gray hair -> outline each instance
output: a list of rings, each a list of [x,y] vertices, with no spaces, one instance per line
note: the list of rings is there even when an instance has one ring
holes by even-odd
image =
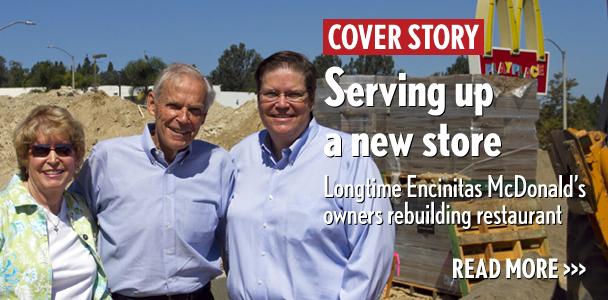
[[[205,114],[213,104],[215,97],[215,92],[212,86],[204,76],[194,67],[190,65],[181,63],[173,63],[166,67],[161,73],[155,83],[154,86],[153,92],[156,97],[159,97],[164,86],[167,81],[171,82],[175,79],[181,76],[189,76],[198,80],[203,81],[206,87],[206,97],[204,100],[204,108]]]

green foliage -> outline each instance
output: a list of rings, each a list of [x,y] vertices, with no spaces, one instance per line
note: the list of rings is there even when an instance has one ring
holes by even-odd
[[[26,80],[28,72],[28,70],[23,68],[21,63],[14,61],[11,60],[9,63],[9,80],[7,86],[12,87],[25,87],[26,85]]]
[[[573,128],[589,130],[594,130],[596,126],[599,109],[600,102],[592,103],[583,95],[568,107],[568,110],[570,110],[568,121],[568,126]]]
[[[124,68],[122,77],[125,85],[131,85],[134,87],[146,87],[150,85],[153,85],[156,78],[159,74],[166,66],[162,59],[158,57],[153,57],[149,59],[140,59],[129,62]]]
[[[466,56],[458,56],[455,61],[451,66],[447,68],[445,73],[443,75],[465,74],[469,74],[469,69],[468,60]]]
[[[114,69],[113,63],[110,61],[108,64],[107,70],[105,72],[101,72],[99,75],[100,85],[117,85],[122,84],[120,79],[120,73]]]
[[[320,78],[324,77],[325,75],[326,70],[333,66],[343,67],[342,66],[342,61],[339,56],[323,55],[319,55],[314,59],[313,64],[315,67],[317,73],[317,77]]]
[[[9,78],[9,74],[8,70],[6,66],[6,61],[4,57],[0,56],[0,87],[6,86],[8,84]]]
[[[396,73],[394,67],[394,60],[392,56],[358,56],[356,60],[351,58],[348,64],[344,66],[345,74],[352,75],[395,75]]]
[[[75,74],[75,82],[76,88],[85,89],[93,85],[94,79],[93,75],[91,74],[83,75],[82,73],[78,72],[76,73]]]
[[[47,60],[48,61],[37,62],[32,68],[30,73],[28,77],[28,82],[30,86],[41,86],[46,88],[47,90],[60,88],[64,83],[64,76],[66,73],[66,69],[63,63],[59,63],[57,62],[53,63]]]
[[[214,84],[220,84],[222,89],[228,91],[254,91],[256,86],[254,74],[257,68],[262,59],[261,55],[257,53],[254,49],[247,49],[244,43],[239,43],[239,45],[234,44],[224,51],[218,60],[218,66],[210,73],[209,80]]]
[[[563,77],[562,73],[556,73],[553,78],[549,82],[549,87],[547,95],[542,101],[539,115],[539,119],[536,124],[537,135],[541,149],[547,149],[550,142],[549,137],[552,130],[562,129],[563,124]],[[592,130],[595,128],[600,107],[601,100],[598,95],[592,103],[583,95],[577,98],[572,95],[570,91],[574,87],[578,85],[576,79],[566,79],[567,105],[567,121],[568,127],[579,129]]]
[[[93,66],[87,54],[84,59],[82,65],[80,64],[79,63],[76,71],[81,74],[86,76],[87,75],[93,75],[94,73]]]

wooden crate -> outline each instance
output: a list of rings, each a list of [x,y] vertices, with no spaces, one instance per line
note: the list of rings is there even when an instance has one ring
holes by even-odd
[[[424,299],[457,299],[452,295],[446,294],[435,288],[419,285],[415,283],[404,281],[397,279],[393,280],[393,286],[408,290],[409,291],[409,295],[417,298]]]
[[[547,239],[547,234],[543,226],[538,224],[474,224],[466,230],[460,225],[450,225],[450,238],[452,245],[452,252],[455,258],[465,259],[472,258],[476,260],[483,260],[487,263],[490,258],[501,260],[521,258],[530,253],[545,257],[549,256],[549,247]],[[509,211],[542,211],[539,201],[535,199],[479,199],[452,203],[452,209],[459,211],[471,211],[471,221],[476,220],[476,212],[480,210],[487,211],[500,210],[504,204]],[[465,280],[460,281],[460,290],[463,295],[467,294],[473,286],[481,280]]]
[[[465,296],[479,280],[464,280],[460,281],[452,278],[452,258],[472,258],[488,262],[491,257],[500,260],[521,258],[531,252],[544,257],[549,256],[547,234],[543,226],[538,224],[525,225],[521,224],[473,224],[470,228],[464,229],[462,225],[397,225],[395,247],[401,258],[401,274],[393,279],[393,282],[399,282],[434,290],[438,293],[456,296]],[[450,205],[452,210],[465,211],[471,211],[471,220],[476,221],[475,213],[479,210],[489,211],[501,209],[502,205],[506,206],[507,210],[520,211],[534,211],[541,210],[540,203],[535,199],[483,199],[454,201],[454,199],[400,199],[399,203],[408,202],[409,210],[424,210],[425,206],[434,202],[437,208],[443,201]],[[400,204],[394,209],[402,209]]]

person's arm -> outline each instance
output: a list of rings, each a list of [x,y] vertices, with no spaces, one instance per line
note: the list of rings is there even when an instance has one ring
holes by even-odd
[[[232,197],[236,173],[236,168],[231,158],[222,169],[221,185],[222,193],[222,206],[218,215],[220,217],[216,237],[221,249],[222,262],[224,271],[227,273],[229,268],[226,229],[226,221],[227,211],[231,201]]]
[[[377,218],[373,217],[371,225],[352,225],[346,224],[345,227],[351,251],[343,277],[339,299],[343,300],[350,299],[378,299],[382,292],[390,273],[394,248],[395,232],[394,225],[387,224],[387,214],[391,207],[390,200],[386,198],[369,198],[358,204],[355,199],[344,199],[344,210],[361,211],[382,211],[382,224],[376,224]],[[371,158],[358,159],[349,167],[347,172],[342,172],[340,180],[346,184],[365,184],[368,178],[376,178],[376,184],[382,184],[381,176],[375,164]]]
[[[93,147],[88,157],[74,181],[69,188],[69,191],[82,195],[86,201],[93,218],[97,221],[98,208],[97,203],[100,188],[99,186],[103,179],[104,173],[104,165],[102,162],[102,151],[96,147]]]

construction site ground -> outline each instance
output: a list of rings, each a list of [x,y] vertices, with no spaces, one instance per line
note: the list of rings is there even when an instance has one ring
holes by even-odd
[[[12,142],[12,133],[17,124],[22,120],[31,109],[40,104],[52,104],[65,107],[78,119],[83,123],[86,133],[87,152],[98,141],[114,137],[141,134],[144,124],[153,119],[144,109],[131,102],[115,97],[110,97],[102,93],[78,93],[68,89],[22,95],[16,98],[0,97],[0,104],[3,112],[0,117],[0,185],[5,185],[16,169],[16,159]],[[250,101],[236,109],[229,108],[216,104],[210,109],[205,123],[198,137],[229,149],[244,137],[262,128],[255,101]],[[555,280],[502,279],[486,280],[476,285],[465,299],[550,299],[556,284]],[[559,262],[566,261],[566,219],[563,225],[546,226],[550,248],[551,256],[558,258]],[[555,183],[554,173],[546,151],[538,150],[536,179],[538,183]],[[430,299],[432,296],[419,291],[397,286],[392,289],[389,299]],[[561,205],[564,212],[567,206],[565,199],[540,199],[544,210],[555,210],[556,205]],[[215,299],[223,299],[225,295],[222,285],[225,281],[221,279],[215,282],[214,291],[221,294]],[[565,286],[565,279],[560,277],[560,286]]]

